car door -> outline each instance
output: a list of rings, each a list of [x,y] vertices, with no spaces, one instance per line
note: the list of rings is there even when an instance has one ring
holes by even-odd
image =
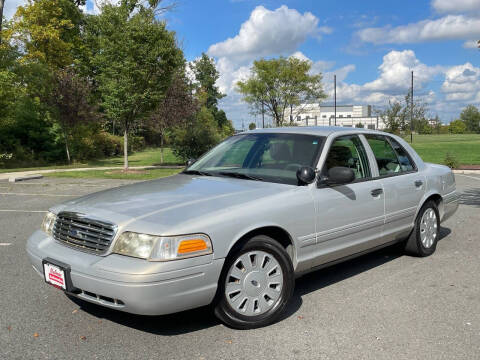
[[[373,134],[365,134],[365,137],[376,159],[379,176],[381,180],[385,196],[385,221],[384,232],[386,241],[399,240],[407,236],[413,227],[416,212],[425,191],[425,177],[419,173],[412,158],[399,142],[390,136]]]
[[[356,135],[344,135],[333,138],[325,148],[326,156],[322,155],[319,163],[322,164],[320,181],[313,190],[316,213],[316,243],[311,253],[311,266],[316,267],[363,251],[381,244],[383,240],[384,208],[384,198],[382,182],[372,177],[372,171],[366,151],[366,142]],[[349,167],[355,171],[355,182],[343,185],[329,186],[322,183],[321,179],[327,175],[329,169],[338,166]]]

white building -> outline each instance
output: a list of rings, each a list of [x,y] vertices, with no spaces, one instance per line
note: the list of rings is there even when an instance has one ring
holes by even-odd
[[[293,116],[292,120],[287,109],[286,120],[287,123],[293,120],[293,123],[298,126],[331,126],[358,127],[361,123],[364,128],[375,129],[385,129],[385,122],[379,116],[372,116],[372,109],[371,105],[336,105],[336,119],[335,116],[335,107],[332,105],[306,104],[294,109],[293,114],[298,114]]]

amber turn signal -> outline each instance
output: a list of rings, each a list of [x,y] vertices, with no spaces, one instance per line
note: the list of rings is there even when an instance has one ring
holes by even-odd
[[[183,240],[180,244],[178,248],[178,254],[184,254],[189,253],[206,250],[208,247],[207,243],[202,239],[192,239],[190,240]]]

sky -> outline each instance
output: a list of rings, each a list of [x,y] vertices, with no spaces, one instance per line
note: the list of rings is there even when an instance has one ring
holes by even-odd
[[[169,29],[175,31],[188,62],[196,59],[204,52],[215,59],[220,75],[218,86],[227,96],[219,103],[238,129],[260,119],[250,114],[250,110],[235,90],[235,83],[248,77],[253,60],[281,56],[295,56],[312,62],[312,73],[322,73],[324,90],[329,97],[324,103],[333,102],[333,75],[337,74],[337,104],[349,104],[385,106],[389,100],[402,98],[409,91],[411,71],[414,71],[414,95],[427,104],[432,116],[438,115],[445,124],[458,117],[461,110],[468,104],[480,105],[480,51],[476,46],[476,40],[480,40],[480,0],[405,0],[401,1],[369,0],[339,0],[335,1],[313,0],[178,0],[176,8],[164,16]],[[24,0],[6,0],[5,16],[9,18]],[[99,12],[93,1],[88,0],[85,11]]]

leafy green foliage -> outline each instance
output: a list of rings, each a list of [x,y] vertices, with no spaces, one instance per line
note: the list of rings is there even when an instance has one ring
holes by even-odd
[[[326,97],[322,89],[321,74],[313,75],[309,74],[311,67],[311,62],[293,57],[288,58],[280,57],[280,58],[267,60],[263,59],[255,61],[251,70],[251,74],[249,79],[237,82],[237,91],[243,95],[243,100],[250,105],[254,113],[260,113],[266,109],[275,122],[276,126],[281,126],[285,124],[286,109],[290,108],[290,117],[292,118],[304,110],[299,105],[311,102],[317,102]]]
[[[480,133],[480,113],[477,107],[476,107],[472,105],[468,105],[461,113],[460,116],[460,120],[463,121],[466,127],[466,131],[472,133]]]
[[[154,11],[141,5],[134,1],[129,2],[122,2],[120,6],[104,5],[102,11],[97,20],[98,51],[94,56],[92,63],[98,71],[97,79],[102,97],[102,105],[108,118],[118,122],[123,127],[126,144],[128,132],[156,106],[169,87],[174,73],[184,63],[183,54],[176,44],[175,34],[167,30],[165,23],[157,20]],[[125,168],[128,168],[128,158],[125,152]]]
[[[177,127],[172,130],[171,143],[174,154],[185,161],[192,158],[196,159],[209,150],[220,141],[222,137],[219,132],[213,116],[210,110],[205,106],[203,106],[194,118],[188,122],[186,126]]]
[[[219,78],[220,74],[216,68],[214,60],[204,53],[202,53],[202,56],[191,64],[191,69],[195,77],[197,88],[197,90],[202,91],[206,93],[206,107],[211,109],[212,108],[216,108],[218,104],[218,100],[224,97],[226,94],[222,94],[216,85],[216,82]]]
[[[458,159],[455,156],[449,152],[447,152],[447,153],[444,160],[444,164],[449,167],[453,169],[458,168],[460,164],[459,163]]]
[[[466,123],[461,120],[457,120],[459,119],[452,121],[449,125],[449,132],[453,134],[463,134],[466,132],[467,128]]]

